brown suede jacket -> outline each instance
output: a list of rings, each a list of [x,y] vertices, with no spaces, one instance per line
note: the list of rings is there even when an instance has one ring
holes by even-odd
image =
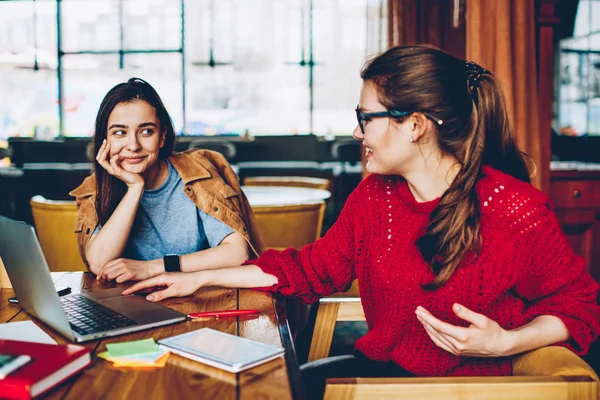
[[[250,258],[256,258],[262,253],[263,247],[262,240],[256,224],[254,214],[240,186],[239,179],[223,155],[214,151],[194,149],[181,153],[174,153],[169,159],[181,177],[184,185],[184,192],[199,209],[224,223],[242,235],[248,243],[251,250]],[[68,193],[76,198],[78,210],[74,231],[78,236],[78,243],[79,251],[86,265],[85,250],[87,244],[98,223],[98,216],[96,210],[96,202],[97,190],[95,174],[91,174],[78,188]]]

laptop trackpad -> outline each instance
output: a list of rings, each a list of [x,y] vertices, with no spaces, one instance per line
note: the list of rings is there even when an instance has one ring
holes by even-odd
[[[181,316],[178,312],[148,301],[146,299],[133,295],[121,296],[115,298],[99,301],[100,304],[141,324],[144,324],[156,322],[171,318],[175,318]]]

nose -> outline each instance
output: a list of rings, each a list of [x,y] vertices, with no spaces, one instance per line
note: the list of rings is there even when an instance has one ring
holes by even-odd
[[[138,139],[138,135],[134,132],[132,132],[128,134],[127,141],[127,146],[126,146],[129,151],[136,151],[141,147]]]
[[[362,141],[364,138],[364,134],[361,130],[359,125],[357,125],[354,130],[352,134],[353,137],[357,140]]]

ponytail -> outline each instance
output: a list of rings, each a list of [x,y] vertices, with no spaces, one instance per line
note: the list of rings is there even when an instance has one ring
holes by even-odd
[[[480,202],[476,190],[476,183],[482,177],[482,165],[489,165],[525,182],[531,182],[526,162],[529,157],[518,149],[511,133],[505,101],[498,82],[490,73],[473,63],[467,63],[468,78],[467,79],[468,89],[472,99],[472,109],[467,139],[464,143],[465,150],[460,161],[461,167],[455,179],[442,197],[438,206],[432,213],[426,232],[416,243],[424,258],[437,276],[433,281],[422,285],[425,290],[434,290],[444,285],[451,277],[462,262],[470,262],[476,258],[481,248],[480,223],[481,217]]]

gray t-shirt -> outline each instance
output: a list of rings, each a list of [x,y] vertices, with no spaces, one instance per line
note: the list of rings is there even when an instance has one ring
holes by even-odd
[[[126,247],[123,257],[138,260],[149,260],[161,258],[167,254],[175,254],[182,255],[203,250],[220,244],[223,239],[235,231],[230,227],[200,210],[187,196],[183,190],[184,186],[181,178],[171,163],[167,160],[169,170],[167,179],[163,185],[157,189],[144,191]]]

